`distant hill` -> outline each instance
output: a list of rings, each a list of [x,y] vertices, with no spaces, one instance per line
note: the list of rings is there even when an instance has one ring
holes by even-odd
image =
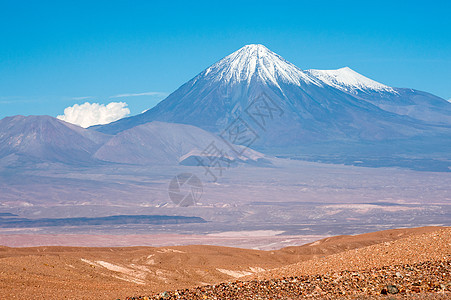
[[[11,156],[21,160],[36,162],[59,162],[79,164],[93,162],[92,154],[104,143],[111,137],[109,135],[86,129],[57,119],[49,116],[15,116],[3,118],[0,122],[0,158]]]

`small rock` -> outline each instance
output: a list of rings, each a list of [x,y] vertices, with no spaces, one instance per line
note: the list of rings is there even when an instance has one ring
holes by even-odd
[[[381,294],[385,294],[383,295],[390,294],[397,294],[399,292],[398,288],[394,285],[388,285],[381,290]]]

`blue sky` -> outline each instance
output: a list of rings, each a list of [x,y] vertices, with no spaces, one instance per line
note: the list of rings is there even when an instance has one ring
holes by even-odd
[[[333,69],[347,66],[373,79],[392,86],[413,88],[430,92],[447,99],[451,98],[451,1],[249,1],[245,3],[232,1],[217,3],[199,1],[194,3],[159,1],[0,1],[0,117],[19,114],[46,114],[54,116],[63,113],[64,108],[77,103],[123,101],[128,103],[132,114],[136,114],[154,105],[166,95],[213,63],[246,44],[261,43],[301,68]]]

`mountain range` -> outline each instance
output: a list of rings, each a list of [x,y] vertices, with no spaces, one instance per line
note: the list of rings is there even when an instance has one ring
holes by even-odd
[[[133,164],[192,164],[195,160],[211,158],[205,151],[213,143],[219,146],[222,157],[231,162],[267,162],[264,154],[285,155],[294,158],[300,155],[320,155],[336,156],[344,152],[353,157],[374,156],[407,155],[438,156],[442,160],[449,160],[451,129],[451,103],[443,99],[428,93],[411,89],[390,87],[370,79],[347,67],[336,70],[302,70],[262,45],[251,44],[245,46],[209,67],[183,85],[154,107],[138,115],[122,119],[106,125],[95,126],[85,129],[48,116],[23,116],[7,117],[0,121],[0,165],[19,160],[73,163],[111,162]]]
[[[333,70],[302,70],[268,49],[262,45],[247,45],[211,66],[183,85],[155,107],[139,115],[123,119],[107,125],[92,127],[98,131],[110,134],[115,134],[126,129],[155,120],[193,125],[219,134],[225,130],[238,118],[244,118],[247,123],[260,137],[253,145],[261,149],[302,145],[309,142],[351,140],[380,140],[401,139],[424,135],[432,135],[449,131],[451,124],[451,105],[445,100],[430,94],[410,89],[393,88],[374,81],[348,68]],[[262,114],[270,115],[263,119]],[[268,126],[261,126],[263,122]]]
[[[210,161],[225,160],[228,165],[239,163],[267,164],[268,162],[264,155],[251,149],[236,145],[231,148],[221,139],[214,134],[194,126],[188,125],[154,121],[128,129],[115,135],[109,135],[83,128],[49,116],[17,116],[0,119],[0,165],[9,165],[19,163],[34,163],[51,162],[87,166],[108,163],[119,163],[139,165],[158,164],[211,165]],[[235,148],[240,150],[239,154],[232,150]]]

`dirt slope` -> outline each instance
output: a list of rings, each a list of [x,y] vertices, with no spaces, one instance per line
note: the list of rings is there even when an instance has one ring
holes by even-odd
[[[125,299],[162,299],[189,299],[340,299],[451,299],[451,227],[440,230],[419,235],[412,235],[403,239],[373,245],[306,261],[245,277],[242,280],[175,291],[166,292],[148,297],[130,297]]]
[[[266,270],[278,268],[296,263],[339,253],[345,251],[383,242],[390,242],[411,236],[415,237],[425,233],[437,231],[441,227],[427,227],[423,228],[392,230],[355,236],[343,236],[325,239],[311,244],[297,247],[290,247],[275,251],[265,251],[201,245],[170,247],[88,248],[78,247],[50,247],[16,248],[0,247],[0,299],[27,299],[31,297],[35,299],[115,299],[133,295],[151,294],[151,293],[229,281]]]
[[[293,276],[311,275],[348,270],[354,271],[375,268],[381,268],[385,266],[420,263],[427,261],[446,261],[451,260],[451,228],[445,228],[440,230],[418,235],[412,235],[399,240],[387,241],[369,246],[320,257],[260,273],[246,278],[251,279],[257,278],[262,279],[279,278]]]

